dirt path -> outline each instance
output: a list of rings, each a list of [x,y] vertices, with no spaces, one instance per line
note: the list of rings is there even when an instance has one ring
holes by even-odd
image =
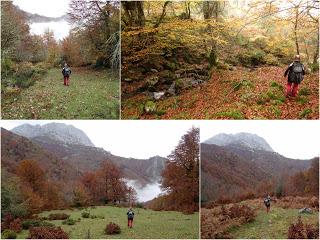
[[[319,92],[318,73],[314,73],[306,75],[304,80],[300,86],[299,97],[287,99],[284,94],[285,90],[286,80],[283,76],[286,67],[276,67],[264,66],[253,70],[244,68],[239,68],[235,71],[223,70],[219,70],[213,73],[212,78],[205,84],[193,89],[186,91],[180,95],[162,100],[156,102],[157,109],[154,114],[146,114],[141,112],[141,107],[149,99],[142,94],[130,99],[124,101],[122,107],[122,118],[133,118],[152,119],[156,118],[165,119],[319,119]]]
[[[119,80],[112,73],[105,71],[95,71],[85,68],[74,68],[70,80],[70,87],[64,86],[60,69],[50,69],[43,79],[37,82],[31,87],[22,90],[18,95],[9,97],[2,99],[2,119],[115,119],[119,118]]]

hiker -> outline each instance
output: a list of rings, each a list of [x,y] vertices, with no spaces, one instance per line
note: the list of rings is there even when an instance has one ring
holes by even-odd
[[[286,70],[284,76],[285,78],[288,74],[287,90],[286,93],[286,97],[290,97],[291,96],[295,97],[297,95],[298,89],[298,85],[300,84],[304,77],[305,73],[304,65],[300,62],[300,56],[298,55],[296,55],[293,63],[290,64]]]
[[[64,84],[65,86],[69,86],[69,78],[71,74],[71,70],[68,66],[67,63],[65,63],[63,69],[62,68],[62,72],[64,79]]]
[[[132,208],[131,206],[127,212],[128,222],[128,227],[132,228],[133,224],[134,212],[132,209]]]
[[[271,198],[269,194],[268,193],[264,199],[264,203],[267,209],[266,208],[267,212],[268,213],[269,213],[271,204]]]

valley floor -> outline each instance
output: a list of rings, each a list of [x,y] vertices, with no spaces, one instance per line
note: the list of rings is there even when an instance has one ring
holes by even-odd
[[[102,206],[95,207],[91,207],[87,209],[91,214],[99,217],[93,219],[89,218],[82,218],[80,213],[85,210],[57,210],[45,212],[38,215],[43,217],[47,216],[51,213],[62,213],[71,214],[70,218],[77,220],[81,220],[74,225],[62,225],[62,220],[57,220],[49,221],[57,226],[61,226],[69,235],[69,238],[78,239],[88,239],[88,230],[90,233],[90,238],[95,239],[117,238],[120,239],[160,239],[164,238],[169,239],[195,239],[199,238],[199,214],[185,215],[179,212],[167,211],[156,211],[141,209],[135,209],[135,217],[132,230],[127,227],[127,209],[118,207]],[[106,225],[111,222],[113,222],[119,225],[121,229],[121,233],[116,235],[106,235],[104,232]],[[17,237],[24,239],[28,237],[28,230],[23,230]],[[100,217],[104,217],[104,219],[99,218]]]
[[[250,119],[318,119],[319,115],[319,101],[318,97],[319,91],[318,76],[318,72],[306,75],[304,80],[300,85],[299,97],[293,98],[285,98],[286,78],[283,77],[286,66],[281,67],[269,66],[265,66],[254,69],[239,67],[234,71],[226,70],[218,70],[212,74],[212,78],[207,82],[195,88],[185,91],[179,95],[161,100],[155,102],[156,106],[156,111],[150,115],[142,112],[143,106],[150,98],[142,94],[123,100],[122,105],[122,118],[129,119],[135,119],[139,118],[146,119]]]
[[[64,86],[61,71],[60,69],[50,69],[44,77],[29,88],[20,90],[20,92],[9,97],[2,97],[2,119],[115,119],[119,118],[119,80],[114,74],[109,71],[94,71],[88,68],[73,68],[69,87]]]

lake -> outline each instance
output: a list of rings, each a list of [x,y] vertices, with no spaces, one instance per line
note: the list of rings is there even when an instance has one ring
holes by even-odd
[[[32,23],[28,26],[30,26],[30,31],[33,35],[34,34],[40,35],[44,33],[47,28],[48,30],[48,28],[54,32],[55,39],[57,40],[61,40],[67,36],[68,36],[71,26],[67,21],[63,20],[64,21],[54,22],[48,22],[36,23]]]

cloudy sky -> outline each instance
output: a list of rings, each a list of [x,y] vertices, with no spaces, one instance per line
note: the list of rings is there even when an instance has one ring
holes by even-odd
[[[168,156],[177,144],[181,137],[183,135],[193,126],[193,122],[189,121],[118,121],[108,120],[110,121],[94,120],[80,120],[74,121],[71,120],[67,121],[54,121],[72,125],[84,131],[95,145],[97,147],[101,147],[108,151],[118,156],[129,157],[144,159],[157,155],[165,157]],[[1,122],[1,126],[9,130],[24,123],[34,124],[38,124],[42,125],[53,121],[30,121],[10,120],[2,121]]]
[[[18,0],[13,0],[14,4],[19,6],[19,8],[25,11],[42,15],[49,17],[59,17],[63,15],[67,12],[70,0]]]
[[[259,120],[252,120],[250,121],[202,121],[201,124],[200,137],[202,142],[215,135],[221,133],[225,133],[229,134],[232,133],[247,132],[256,134],[264,138],[275,151],[287,157],[301,159],[309,159],[319,155],[320,145],[319,147],[320,126],[319,121],[301,120],[292,121],[276,120],[269,121]]]

